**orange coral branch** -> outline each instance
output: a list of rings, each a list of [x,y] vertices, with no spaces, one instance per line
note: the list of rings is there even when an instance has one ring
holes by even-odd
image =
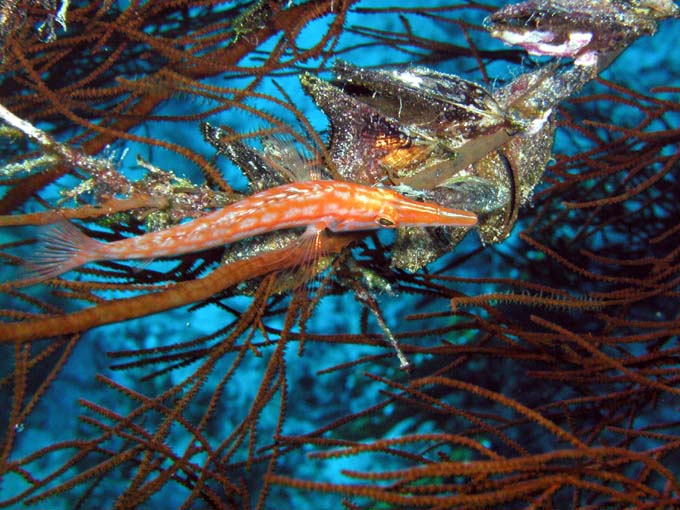
[[[144,316],[175,308],[206,299],[240,282],[249,280],[274,271],[283,270],[294,266],[308,255],[308,248],[302,243],[296,243],[291,247],[274,251],[219,267],[207,276],[200,279],[174,284],[145,295],[103,303],[91,308],[60,316],[43,318],[25,322],[0,323],[0,343],[27,342],[33,340],[68,334],[81,333],[98,326]],[[320,249],[324,253],[337,253],[356,239],[357,235],[326,236]]]

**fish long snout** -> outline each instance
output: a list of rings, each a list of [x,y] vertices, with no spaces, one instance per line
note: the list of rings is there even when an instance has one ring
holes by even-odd
[[[447,208],[436,204],[419,202],[414,201],[407,203],[403,203],[399,205],[399,226],[442,226],[471,227],[477,224],[478,219],[476,214],[468,211]]]
[[[447,219],[446,225],[453,226],[470,227],[475,226],[478,222],[478,218],[476,214],[468,211],[447,208],[441,207],[439,211],[439,215]]]

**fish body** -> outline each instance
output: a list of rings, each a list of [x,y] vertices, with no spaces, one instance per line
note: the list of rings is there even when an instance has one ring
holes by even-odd
[[[43,238],[43,244],[28,264],[34,280],[50,278],[89,262],[107,260],[151,259],[200,251],[266,233],[289,228],[306,227],[305,235],[310,236],[327,229],[336,232],[342,232],[411,226],[446,226],[469,227],[476,225],[477,218],[474,213],[443,207],[437,204],[409,199],[390,189],[370,187],[345,181],[317,180],[283,185],[262,191],[192,221],[163,230],[107,243],[97,241],[87,236],[70,223],[61,224],[49,230]]]

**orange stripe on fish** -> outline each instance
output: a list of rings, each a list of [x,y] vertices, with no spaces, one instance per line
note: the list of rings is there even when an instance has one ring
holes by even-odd
[[[414,201],[390,189],[370,187],[345,181],[319,180],[287,184],[256,193],[249,197],[189,222],[160,231],[107,243],[100,242],[87,236],[70,223],[66,222],[48,229],[42,237],[42,245],[27,264],[24,277],[18,284],[29,285],[44,279],[51,278],[89,262],[107,260],[151,259],[200,251],[272,231],[306,226],[305,236],[313,236],[326,229],[336,232],[344,232],[410,226],[443,226],[472,227],[478,222],[475,213],[446,208],[434,203]]]

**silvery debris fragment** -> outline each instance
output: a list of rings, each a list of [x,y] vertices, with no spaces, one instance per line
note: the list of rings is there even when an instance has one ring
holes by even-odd
[[[217,149],[218,153],[227,156],[246,176],[254,192],[260,191],[290,182],[287,178],[274,168],[263,154],[244,143],[235,133],[226,131],[205,121],[201,126],[201,132],[205,141]]]
[[[507,6],[488,17],[484,22],[491,35],[511,45],[521,46],[534,55],[574,58],[574,65],[595,66],[600,55],[621,50],[641,36],[654,34],[657,28],[657,22],[663,19],[678,16],[680,12],[676,4],[669,0],[531,0]]]
[[[417,165],[425,159],[421,154],[427,151],[411,145],[411,137],[397,121],[383,115],[376,109],[331,83],[309,74],[302,74],[300,78],[302,86],[329,118],[331,126],[330,152],[332,160],[339,174],[345,179],[366,184],[374,184],[382,181],[386,174],[386,168],[395,165],[400,166]],[[437,143],[434,139],[426,140],[420,135],[419,142],[426,148]]]
[[[458,157],[458,149],[468,141],[500,130],[517,131],[514,121],[497,103],[489,92],[479,85],[457,77],[422,68],[410,68],[403,70],[374,70],[357,67],[339,61],[335,67],[337,79],[331,83],[307,74],[301,76],[301,83],[317,104],[329,117],[331,125],[331,156],[340,174],[349,179],[367,183],[380,182],[387,178],[395,184],[420,172],[425,168],[447,165]]]
[[[446,140],[467,139],[483,133],[512,125],[511,120],[486,89],[475,83],[456,76],[438,72],[422,67],[413,67],[400,70],[376,70],[357,67],[342,61],[337,61],[334,68],[337,80],[347,88],[353,88],[353,94],[364,102],[373,106],[383,114],[398,121],[402,125],[420,127]]]
[[[492,213],[503,208],[510,201],[509,190],[506,186],[499,186],[492,180],[475,174],[467,175],[463,174],[441,186],[433,189],[428,195],[428,199],[445,206],[457,207],[484,215]]]
[[[503,8],[485,21],[491,35],[539,55],[574,58],[574,65],[562,66],[552,63],[518,76],[505,86],[493,92],[467,80],[418,67],[394,70],[364,69],[340,61],[335,65],[336,81],[328,82],[308,74],[301,76],[302,85],[329,118],[331,126],[331,157],[340,174],[347,179],[368,184],[380,183],[415,192],[421,191],[442,205],[461,207],[478,214],[480,218],[477,230],[483,243],[496,243],[506,239],[517,219],[520,207],[528,203],[552,155],[555,125],[552,116],[561,102],[577,93],[611,63],[626,46],[642,35],[655,33],[658,20],[679,15],[679,8],[671,0],[555,0],[531,0]],[[467,232],[463,229],[410,229],[400,229],[393,251],[392,266],[414,271],[453,248]]]
[[[333,164],[344,178],[358,182],[393,185],[412,194],[419,190],[442,205],[452,204],[480,215],[479,234],[484,243],[497,243],[507,236],[517,217],[517,209],[527,198],[540,178],[551,154],[553,127],[549,117],[557,100],[553,94],[564,89],[550,84],[549,90],[540,83],[555,73],[555,69],[534,74],[502,92],[493,94],[481,86],[458,77],[420,68],[409,68],[402,70],[374,70],[355,67],[341,61],[335,66],[336,80],[329,82],[307,74],[301,76],[302,85],[329,118],[331,126],[330,152]],[[414,271],[452,249],[466,233],[465,229],[440,228],[436,229],[400,229],[393,251],[392,266]],[[533,96],[536,92],[543,97],[534,101],[524,96]],[[497,152],[502,145],[508,145],[509,151]]]

